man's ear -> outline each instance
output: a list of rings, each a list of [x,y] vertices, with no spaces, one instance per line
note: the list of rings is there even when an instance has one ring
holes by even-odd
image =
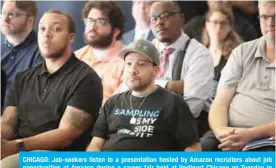
[[[75,33],[69,33],[69,40],[71,44],[74,43],[75,39]]]
[[[122,31],[118,28],[114,28],[113,31],[113,38],[116,39],[117,39],[117,38],[121,32]]]
[[[28,22],[33,26],[35,25],[35,17],[33,16],[29,16],[28,18]]]
[[[154,68],[155,76],[155,78],[158,74],[160,70],[160,66],[155,66]]]

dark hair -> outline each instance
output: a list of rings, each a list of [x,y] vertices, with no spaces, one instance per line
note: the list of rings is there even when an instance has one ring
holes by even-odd
[[[29,15],[34,16],[32,17],[36,18],[37,12],[37,5],[35,1],[33,0],[24,1],[18,0],[5,0],[4,3],[7,2],[14,2],[17,8],[21,10],[26,12]]]
[[[69,33],[75,33],[75,24],[71,16],[64,12],[57,10],[49,10],[47,11],[43,14],[47,14],[51,13],[61,15],[66,17],[68,21],[68,29]]]
[[[124,25],[125,19],[121,9],[120,8],[115,2],[111,1],[90,1],[86,3],[84,8],[82,12],[83,12],[83,18],[87,18],[91,9],[95,8],[103,12],[108,18],[112,28],[116,28],[120,29],[120,33],[116,38],[118,41],[122,36],[122,34],[124,29]]]
[[[184,15],[181,10],[180,5],[179,7],[179,2],[178,1],[170,0],[162,1],[158,0],[160,1],[153,1],[153,3],[159,3],[157,2],[163,3],[167,5],[171,5],[169,6],[172,7],[176,12],[180,12],[183,16]]]
[[[227,19],[231,27],[231,30],[227,36],[223,43],[222,52],[222,56],[226,58],[228,58],[230,55],[233,49],[243,42],[242,38],[241,38],[235,30],[234,25],[235,27],[235,23],[234,16],[231,10],[224,8],[219,7],[219,8],[210,9],[207,14],[205,20],[206,18],[206,23],[212,15],[213,13],[218,12],[225,16],[226,16]],[[208,48],[210,44],[210,38],[206,29],[205,27],[202,34],[201,42]]]

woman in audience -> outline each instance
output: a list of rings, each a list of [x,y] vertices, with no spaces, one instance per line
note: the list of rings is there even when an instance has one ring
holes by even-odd
[[[235,32],[234,27],[234,17],[233,13],[229,10],[225,8],[214,8],[216,9],[212,9],[207,13],[205,27],[203,32],[201,41],[210,51],[213,57],[214,63],[215,75],[213,80],[214,82],[213,90],[212,94],[212,98],[214,98],[216,94],[216,90],[218,82],[220,78],[220,75],[221,71],[225,65],[229,56],[230,56],[232,50],[237,46],[242,43],[242,40],[240,36]]]

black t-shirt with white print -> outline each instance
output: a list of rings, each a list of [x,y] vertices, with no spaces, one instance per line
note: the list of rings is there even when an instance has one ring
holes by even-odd
[[[165,151],[172,150],[183,150],[187,147],[199,141],[196,125],[195,121],[187,104],[181,96],[172,93],[160,87],[156,91],[152,93],[145,99],[145,97],[137,97],[132,95],[130,91],[115,95],[106,102],[102,109],[95,125],[94,124],[93,136],[102,138],[106,140],[103,150],[108,151],[156,151],[161,150]],[[132,96],[132,103],[133,109],[131,109],[130,96]]]

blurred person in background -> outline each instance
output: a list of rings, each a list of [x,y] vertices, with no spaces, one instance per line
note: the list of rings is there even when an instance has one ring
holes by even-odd
[[[231,10],[224,8],[213,8],[207,13],[205,27],[203,31],[202,36],[201,43],[207,47],[211,53],[214,63],[214,74],[212,94],[212,98],[214,99],[218,82],[219,81],[221,72],[226,63],[228,58],[235,47],[242,43],[242,40],[235,30],[234,25],[235,24],[234,20],[234,16]]]
[[[5,72],[7,76],[7,89],[5,97],[5,103],[11,91],[13,81],[17,73],[23,71],[27,69],[35,66],[42,62],[37,42],[37,35],[34,29],[37,11],[37,5],[35,1],[17,1],[5,0],[3,3],[1,17],[1,67]]]
[[[154,1],[147,0],[141,1],[137,0],[133,0],[132,3],[132,15],[135,21],[135,28],[123,34],[122,42],[126,45],[127,45],[133,41],[140,39],[145,39],[151,41],[154,39],[154,36],[150,28],[150,20],[149,16],[150,8],[153,2]]]

